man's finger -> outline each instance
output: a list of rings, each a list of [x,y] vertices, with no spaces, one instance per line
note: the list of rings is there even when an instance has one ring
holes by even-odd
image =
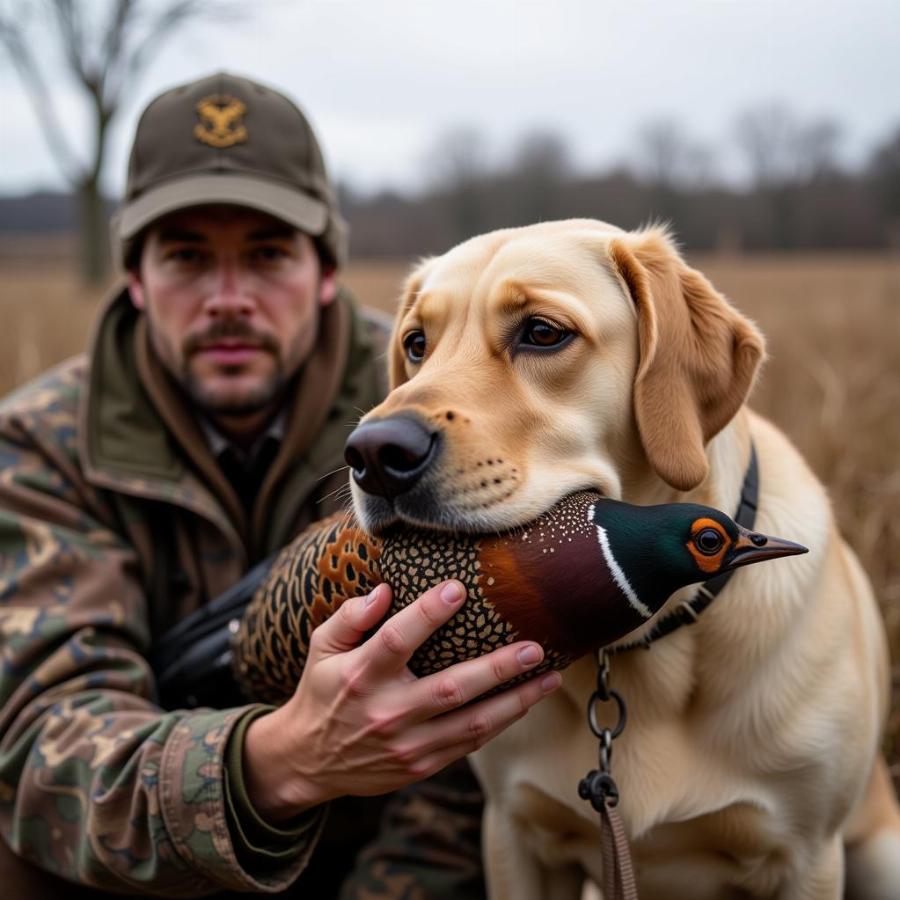
[[[379,584],[367,595],[346,600],[336,613],[315,629],[311,639],[310,654],[316,653],[326,655],[348,651],[358,646],[366,633],[370,631],[384,616],[390,606],[391,592],[388,584]]]
[[[479,696],[500,686],[505,682],[528,672],[543,660],[544,654],[540,645],[533,642],[520,642],[495,650],[481,657],[458,663],[444,670],[420,679],[410,688],[409,705],[415,720],[423,721],[465,705]]]
[[[424,593],[412,603],[385,621],[378,630],[364,645],[368,665],[374,674],[393,672],[403,668],[418,647],[436,630],[450,619],[460,608],[466,596],[464,587],[458,581],[449,581],[438,585]]]
[[[423,758],[437,761],[439,768],[478,749],[524,715],[539,701],[555,691],[563,681],[558,672],[551,672],[530,680],[466,708],[452,712],[433,720],[423,727],[429,729],[427,744],[423,749]]]

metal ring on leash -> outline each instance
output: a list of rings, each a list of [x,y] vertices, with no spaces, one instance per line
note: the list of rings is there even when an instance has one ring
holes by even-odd
[[[598,739],[602,739],[603,732],[607,731],[612,739],[617,738],[623,731],[627,722],[627,711],[625,703],[622,697],[617,691],[610,689],[606,699],[597,691],[593,692],[589,700],[587,709],[589,725],[592,732]],[[618,720],[612,729],[603,728],[597,721],[596,708],[599,703],[614,701],[618,709]]]

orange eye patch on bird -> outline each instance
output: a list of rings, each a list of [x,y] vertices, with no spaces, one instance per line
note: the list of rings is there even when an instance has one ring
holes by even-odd
[[[292,694],[304,666],[311,632],[348,598],[362,594],[384,580],[392,586],[394,611],[414,601],[423,591],[448,578],[458,578],[467,588],[469,598],[457,614],[422,645],[409,663],[415,674],[424,675],[523,638],[539,642],[547,655],[541,669],[562,668],[581,655],[619,640],[654,616],[677,589],[715,577],[742,565],[807,552],[800,545],[747,530],[717,510],[692,504],[670,504],[642,507],[603,498],[597,493],[585,491],[570,495],[532,523],[501,534],[458,535],[397,526],[378,537],[368,535],[348,517],[328,520],[309,530],[283,552],[247,610],[234,641],[236,675],[249,696],[280,703]]]

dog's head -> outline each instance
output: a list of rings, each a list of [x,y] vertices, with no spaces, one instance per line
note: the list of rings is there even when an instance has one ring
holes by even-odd
[[[356,512],[365,526],[374,532],[397,520],[455,530],[500,530],[534,519],[567,493],[589,487],[613,498],[628,497],[631,487],[650,477],[685,492],[701,483],[709,471],[704,446],[736,413],[749,392],[763,354],[762,336],[700,273],[686,266],[664,228],[629,233],[593,220],[569,220],[500,231],[477,237],[417,266],[406,283],[390,346],[391,393],[360,424],[346,445]]]

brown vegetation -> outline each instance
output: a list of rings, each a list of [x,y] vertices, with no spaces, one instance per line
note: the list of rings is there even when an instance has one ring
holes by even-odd
[[[777,422],[789,434],[830,489],[844,534],[860,555],[874,583],[886,619],[894,660],[900,663],[900,340],[900,256],[697,257],[692,259],[734,303],[758,322],[768,337],[770,357],[753,399],[754,406]],[[24,251],[0,254],[4,266],[0,278],[0,391],[4,392],[83,347],[100,297],[82,295],[64,266],[37,268]],[[390,311],[406,268],[402,262],[356,262],[345,281],[365,302]],[[900,702],[888,736],[895,777],[900,778]]]

